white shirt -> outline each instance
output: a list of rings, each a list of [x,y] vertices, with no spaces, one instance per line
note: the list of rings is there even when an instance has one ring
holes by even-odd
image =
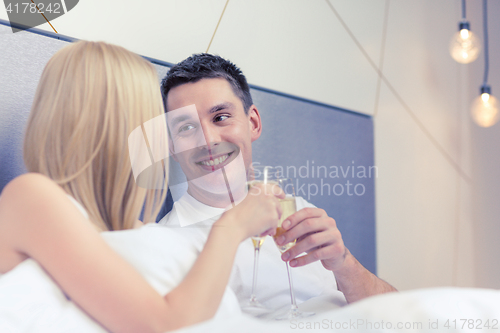
[[[258,301],[267,307],[273,309],[290,306],[290,294],[285,262],[281,261],[281,254],[271,237],[267,237],[260,250],[257,285],[255,293]],[[166,226],[181,229],[186,238],[190,238],[196,248],[201,251],[206,241],[212,224],[219,219],[224,209],[207,206],[186,193],[179,200],[175,202],[172,211],[162,218],[159,223]],[[300,303],[309,299],[326,293],[335,295],[338,300],[337,304],[346,304],[344,295],[338,291],[333,273],[325,269],[319,261],[301,267],[291,268],[296,299]],[[254,254],[254,248],[251,240],[247,239],[239,245],[229,283],[229,285],[236,295],[242,307],[250,298],[253,274]],[[297,210],[307,207],[316,207],[302,198],[297,196]]]

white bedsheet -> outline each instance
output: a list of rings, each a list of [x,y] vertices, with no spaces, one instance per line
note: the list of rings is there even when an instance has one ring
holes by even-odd
[[[300,309],[317,312],[315,316],[298,321],[278,322],[271,320],[255,319],[241,313],[232,290],[227,289],[215,319],[178,331],[183,333],[214,332],[270,332],[335,331],[360,332],[500,332],[500,291],[481,289],[435,288],[387,294],[369,298],[339,309],[333,296],[325,295],[314,298],[301,304]],[[92,319],[66,298],[53,281],[34,260],[28,259],[9,272],[0,277],[0,333],[21,332],[105,332]],[[188,247],[190,242],[172,229],[152,226],[132,231],[102,233],[105,240],[141,272],[152,286],[161,294],[165,294],[179,283],[197,257],[197,252]],[[489,327],[484,327],[487,320]]]
[[[260,320],[244,315],[236,316],[229,319],[214,319],[210,321],[176,331],[178,333],[222,332],[254,333],[313,332],[430,332],[500,332],[500,292],[496,290],[482,289],[448,288],[433,288],[386,294],[373,297],[357,302],[339,309],[329,310],[329,300],[328,296],[314,298],[303,303],[300,307],[305,310],[318,312],[315,316],[299,320],[290,321]]]

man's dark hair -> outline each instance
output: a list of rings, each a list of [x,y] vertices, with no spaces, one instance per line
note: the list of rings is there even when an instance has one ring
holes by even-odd
[[[205,53],[195,54],[173,66],[162,81],[161,88],[165,110],[167,107],[166,103],[168,94],[171,89],[186,83],[194,83],[202,79],[209,78],[224,78],[229,82],[235,94],[242,102],[246,114],[248,114],[249,108],[253,104],[252,99],[247,81],[241,70],[231,62],[219,56]]]

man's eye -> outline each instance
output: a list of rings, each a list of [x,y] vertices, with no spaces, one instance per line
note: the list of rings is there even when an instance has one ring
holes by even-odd
[[[229,116],[227,115],[218,115],[214,117],[214,122],[217,122],[225,120],[229,118]]]
[[[185,125],[179,128],[178,133],[179,131],[179,133],[188,131],[195,128],[193,125],[189,124]]]

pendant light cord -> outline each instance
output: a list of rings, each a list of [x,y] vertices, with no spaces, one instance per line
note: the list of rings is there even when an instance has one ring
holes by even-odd
[[[487,85],[489,66],[489,61],[488,38],[487,17],[487,0],[483,0],[483,20],[484,40],[484,47],[485,63],[484,80],[483,85]]]
[[[212,43],[217,31],[221,21],[226,9],[229,2],[229,0],[227,0],[224,7],[219,19],[219,20],[214,31],[208,46],[205,52],[206,53],[208,53],[210,49]]]
[[[462,21],[465,21],[466,19],[466,5],[465,0],[462,0]]]

